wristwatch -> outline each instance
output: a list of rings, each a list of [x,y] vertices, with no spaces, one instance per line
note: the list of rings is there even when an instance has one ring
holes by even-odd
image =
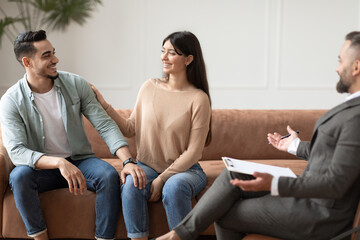
[[[130,163],[137,164],[137,163],[134,159],[130,157],[130,158],[124,161],[123,164],[123,168],[126,164]]]

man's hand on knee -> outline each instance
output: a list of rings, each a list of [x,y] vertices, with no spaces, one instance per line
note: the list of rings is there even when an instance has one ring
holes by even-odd
[[[68,182],[69,190],[69,191],[75,195],[78,195],[79,191],[81,195],[82,195],[87,188],[85,178],[80,170],[74,165],[64,158],[59,157],[49,156],[44,155],[35,163],[35,167],[38,169],[59,169],[61,174],[66,180]]]
[[[78,195],[79,192],[82,196],[87,188],[85,178],[80,170],[76,166],[64,159],[59,165],[59,169],[63,177],[67,180],[69,188],[69,191],[75,195]]]

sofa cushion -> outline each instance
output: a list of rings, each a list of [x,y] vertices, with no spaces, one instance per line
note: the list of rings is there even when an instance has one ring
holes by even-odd
[[[45,192],[40,194],[40,198],[44,217],[48,228],[48,233],[50,238],[70,239],[94,239],[95,231],[95,205],[96,193],[86,190],[83,195],[75,196],[69,192],[68,188],[62,188]],[[3,238],[12,238],[23,239],[27,235],[24,224],[16,208],[13,194],[10,188],[6,191],[3,203]],[[155,203],[149,203],[149,213],[150,237],[158,236],[169,231],[166,219],[166,213],[160,201]],[[115,239],[126,239],[126,230],[121,210],[118,216]]]

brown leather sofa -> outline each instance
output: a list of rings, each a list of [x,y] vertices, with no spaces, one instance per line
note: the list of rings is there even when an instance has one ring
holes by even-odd
[[[224,167],[221,157],[225,156],[262,163],[291,168],[296,174],[300,174],[305,168],[306,162],[286,153],[278,151],[268,144],[266,137],[267,133],[276,131],[286,135],[286,126],[289,125],[300,132],[301,139],[309,141],[316,121],[326,110],[238,110],[222,109],[213,111],[212,130],[213,135],[211,144],[204,149],[203,158],[200,162],[207,176],[207,187],[193,201],[194,205],[208,189]],[[58,189],[40,194],[43,211],[46,221],[50,238],[94,239],[95,215],[94,206],[96,194],[87,190],[83,196],[74,196],[66,189]],[[14,167],[11,163],[0,137],[0,207],[0,238],[28,238],[23,223],[15,206],[13,195],[8,183],[10,170]],[[85,119],[84,124],[93,149],[97,156],[110,163],[120,172],[122,168],[120,160],[111,155],[107,146],[89,122]],[[166,216],[161,202],[149,203],[150,219],[150,237],[158,236],[168,231]],[[118,218],[116,234],[116,239],[126,239],[126,232],[123,217],[120,211]],[[251,240],[260,239],[275,239],[250,233],[245,239]],[[132,155],[136,157],[136,148],[134,138],[130,138],[129,142]],[[216,235],[213,226],[204,231],[203,235]],[[132,110],[116,110],[124,116],[129,116]]]

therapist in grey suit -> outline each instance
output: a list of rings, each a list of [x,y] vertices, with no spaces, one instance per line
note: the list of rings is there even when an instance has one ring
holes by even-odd
[[[337,87],[337,92],[350,94],[344,102],[329,111],[317,121],[312,138],[310,142],[300,141],[295,131],[288,127],[288,131],[291,136],[282,140],[279,133],[268,134],[268,140],[275,148],[295,154],[299,157],[308,160],[308,166],[302,175],[296,178],[284,177],[276,178],[269,174],[255,172],[249,181],[248,176],[234,173],[224,170],[194,208],[177,227],[167,234],[156,239],[194,239],[214,221],[218,240],[225,240],[240,239],[247,233],[258,233],[286,239],[329,239],[351,228],[352,223],[360,197],[360,32],[351,32],[346,36],[346,40],[341,49],[339,57],[339,64],[336,70],[340,77]]]

